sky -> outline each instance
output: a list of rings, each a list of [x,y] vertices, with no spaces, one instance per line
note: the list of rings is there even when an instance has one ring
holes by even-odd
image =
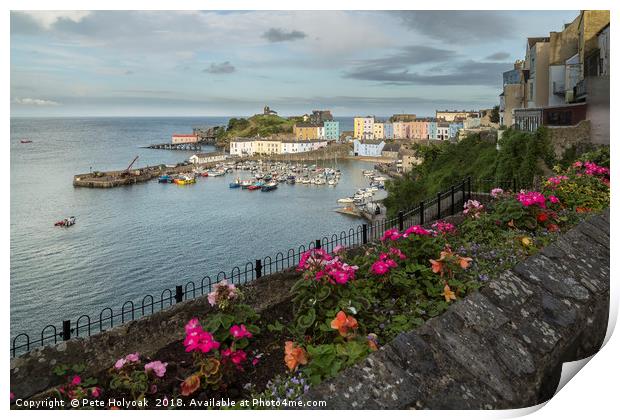
[[[559,31],[579,14],[575,11],[192,11],[11,11],[11,116],[240,116],[257,114],[266,104],[285,116],[302,114],[315,109],[330,109],[335,116],[370,115],[386,116],[395,113],[415,113],[422,116],[433,116],[435,109],[487,109],[498,103],[502,72],[511,69],[515,60],[524,58],[527,36],[548,36],[550,31]]]

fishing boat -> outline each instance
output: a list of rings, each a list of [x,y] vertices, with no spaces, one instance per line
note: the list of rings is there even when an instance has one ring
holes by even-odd
[[[75,216],[71,216],[69,217],[64,219],[56,222],[54,225],[54,226],[63,227],[69,227],[74,225],[76,221],[76,220]]]
[[[264,192],[270,191],[274,190],[278,188],[278,183],[273,181],[265,184],[261,187],[261,191]]]
[[[19,141],[21,142],[19,143],[25,144],[32,143],[32,141],[27,139],[23,139]]]
[[[354,202],[354,199],[350,197],[346,197],[348,198],[342,198],[337,200],[338,203],[349,204]]]
[[[229,184],[229,188],[239,188],[241,185],[241,181],[238,179],[236,179],[235,182],[233,182]]]
[[[247,189],[251,191],[257,190],[262,188],[262,186],[254,184],[250,185]]]
[[[242,181],[241,181],[240,185],[242,189],[247,189],[254,184],[253,183],[251,180],[244,180]]]
[[[207,170],[208,176],[215,177],[222,176],[226,174],[226,171],[222,170]]]
[[[169,175],[165,174],[167,175],[162,175],[158,178],[158,182],[161,183],[171,183],[173,182],[173,178]]]

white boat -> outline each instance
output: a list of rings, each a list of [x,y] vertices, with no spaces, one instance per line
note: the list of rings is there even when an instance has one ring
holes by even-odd
[[[345,198],[342,198],[337,200],[338,203],[345,203],[343,204],[353,203],[355,200],[353,198],[349,197]]]

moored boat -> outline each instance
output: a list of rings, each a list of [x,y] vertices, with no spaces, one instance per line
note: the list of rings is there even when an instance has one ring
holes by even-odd
[[[71,216],[69,217],[64,219],[56,222],[54,225],[54,226],[65,227],[69,227],[74,225],[76,221],[76,220],[75,216]]]
[[[278,183],[274,181],[264,184],[261,188],[262,193],[263,192],[270,191],[277,189],[278,185]]]

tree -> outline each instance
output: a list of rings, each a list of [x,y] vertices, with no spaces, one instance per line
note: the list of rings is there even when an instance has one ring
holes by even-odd
[[[491,112],[490,121],[493,123],[499,123],[500,120],[499,115],[499,105],[495,105],[497,106],[494,106]]]

